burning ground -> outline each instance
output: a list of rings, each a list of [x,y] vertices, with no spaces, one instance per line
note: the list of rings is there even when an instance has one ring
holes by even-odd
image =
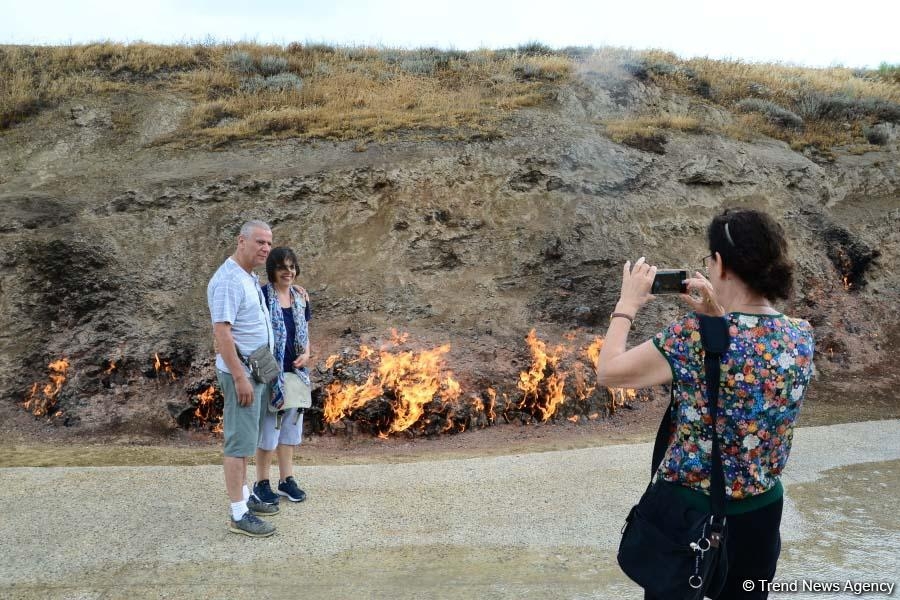
[[[573,423],[608,418],[623,409],[634,409],[640,395],[634,390],[597,388],[594,373],[603,339],[589,336],[581,329],[567,332],[559,344],[551,345],[539,338],[533,328],[524,340],[528,356],[521,356],[525,369],[519,372],[517,381],[494,381],[468,373],[462,382],[456,378],[446,362],[452,346],[448,343],[431,349],[418,347],[408,334],[392,330],[389,337],[376,347],[365,344],[330,355],[314,369],[314,404],[306,413],[305,427],[307,432],[348,435],[367,434],[383,438],[393,435],[412,437],[457,433],[503,423],[530,424],[564,420]],[[112,358],[98,374],[100,386],[111,391],[113,398],[134,386],[144,396],[147,384],[164,393],[182,389],[185,399],[168,401],[168,411],[181,428],[192,431],[205,430],[218,435],[222,430],[222,396],[212,381],[177,373],[171,362],[154,352],[151,369],[130,373]],[[48,364],[48,384],[34,383],[22,407],[36,417],[69,423],[66,411],[58,403],[67,383],[69,363],[64,357]],[[82,376],[76,385],[86,387]],[[642,401],[652,396],[640,394]]]

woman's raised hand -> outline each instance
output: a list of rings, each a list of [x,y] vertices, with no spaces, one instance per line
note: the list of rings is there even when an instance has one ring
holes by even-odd
[[[711,283],[699,272],[695,272],[693,277],[686,280],[686,283],[688,292],[680,295],[681,299],[692,309],[697,313],[712,316],[720,316],[724,315],[726,311],[717,299],[715,291]]]
[[[647,264],[645,258],[641,257],[635,262],[633,268],[629,260],[624,264],[622,287],[619,302],[616,307],[616,311],[624,311],[633,316],[645,303],[654,298],[650,293],[651,288],[658,267]]]

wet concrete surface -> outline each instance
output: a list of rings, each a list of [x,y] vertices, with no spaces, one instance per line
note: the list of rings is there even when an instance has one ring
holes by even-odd
[[[251,539],[226,532],[227,506],[220,467],[1,468],[0,511],[0,598],[86,598],[536,598],[642,598],[641,591],[618,570],[614,557],[623,518],[646,484],[650,443],[565,451],[397,464],[296,467],[296,473],[310,495],[307,503],[283,506],[273,519],[279,533],[268,539]],[[776,582],[898,582],[900,570],[900,421],[889,420],[797,429],[790,463],[783,479],[787,492],[782,529],[783,550]],[[776,592],[769,598],[859,598],[852,590],[823,593]]]

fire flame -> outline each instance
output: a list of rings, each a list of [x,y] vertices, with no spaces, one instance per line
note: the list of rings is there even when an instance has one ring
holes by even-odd
[[[489,387],[486,391],[488,397],[489,403],[486,408],[486,412],[488,417],[489,422],[493,423],[496,419],[496,415],[495,411],[496,405],[496,393],[494,389]]]
[[[518,387],[524,394],[517,408],[529,410],[544,422],[552,417],[566,400],[565,383],[568,373],[562,370],[560,360],[571,351],[563,346],[557,346],[551,351],[547,351],[547,345],[536,336],[533,328],[526,339],[532,358],[531,369],[520,373]],[[576,361],[571,370],[574,389],[574,397],[582,401],[591,397],[596,388],[594,374],[588,372],[584,362]],[[638,394],[632,389],[617,389],[607,388],[609,399],[607,406],[610,414],[615,413],[617,407],[625,405]],[[581,352],[596,372],[600,353],[604,340],[598,337],[586,348]],[[571,334],[562,336],[569,341],[574,341],[575,336]],[[568,418],[574,423],[579,419]]]
[[[610,398],[608,406],[611,414],[614,414],[618,406],[624,406],[637,397],[637,392],[633,389],[607,388]],[[604,340],[598,336],[585,351],[585,355],[587,356],[596,372],[599,362],[600,352],[602,348]]]
[[[526,339],[532,358],[532,364],[530,370],[521,372],[517,386],[524,394],[518,408],[525,408],[531,405],[540,413],[541,420],[545,421],[553,415],[559,405],[565,401],[564,388],[566,374],[556,369],[564,352],[564,347],[558,346],[548,352],[546,343],[537,338],[535,330],[531,329]]]
[[[459,383],[445,366],[445,358],[450,349],[449,343],[429,350],[414,351],[398,347],[407,344],[410,335],[392,330],[390,339],[379,350],[363,344],[356,355],[332,355],[326,359],[325,366],[335,378],[324,387],[323,421],[327,424],[335,424],[345,419],[359,424],[385,438],[392,434],[407,431],[429,435],[451,431],[460,432],[472,427],[483,427],[496,422],[499,413],[508,422],[546,421],[560,414],[560,409],[567,401],[583,403],[566,411],[565,418],[572,422],[598,419],[602,411],[611,414],[637,396],[636,390],[602,388],[607,393],[598,397],[595,374],[603,339],[598,337],[580,351],[573,345],[579,334],[571,331],[562,337],[570,344],[550,346],[531,329],[526,339],[531,359],[529,368],[520,372],[516,387],[522,395],[511,399],[504,393],[498,409],[498,393],[490,386],[480,393],[464,392]]]
[[[160,376],[160,372],[169,377],[171,381],[175,381],[177,378],[171,365],[170,361],[166,360],[161,361],[157,353],[154,353],[154,371],[155,369],[157,380]]]
[[[65,381],[70,362],[63,358],[52,362],[48,366],[50,370],[49,381],[41,388],[39,383],[34,383],[24,404],[24,408],[39,417],[53,414],[58,412],[57,405],[57,397]]]
[[[117,366],[115,361],[112,359],[110,359],[108,368],[104,371],[103,375],[108,375],[112,373],[116,370]]]
[[[214,433],[223,433],[223,415],[221,410],[216,405],[216,390],[214,386],[210,385],[207,389],[200,393],[196,397],[198,402],[193,414],[195,418],[199,421],[201,425],[207,425],[212,424],[211,431]]]
[[[460,385],[449,371],[445,372],[444,357],[450,350],[450,345],[446,344],[432,350],[414,351],[392,351],[389,347],[404,345],[409,335],[392,331],[391,339],[379,352],[365,345],[361,345],[358,358],[347,362],[351,365],[367,361],[374,364],[374,370],[362,384],[346,383],[334,381],[325,388],[324,419],[326,423],[334,423],[381,396],[390,400],[393,417],[388,426],[379,432],[380,438],[410,429],[425,415],[425,406],[437,399],[444,405],[450,405],[457,402],[461,393]],[[326,361],[326,366],[334,366],[339,357],[331,356]]]

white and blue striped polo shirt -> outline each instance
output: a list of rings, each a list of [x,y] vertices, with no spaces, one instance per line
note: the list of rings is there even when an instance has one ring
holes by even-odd
[[[232,324],[232,335],[242,355],[246,357],[259,347],[268,344],[272,351],[274,341],[271,332],[271,321],[258,282],[258,277],[255,273],[249,274],[230,256],[219,268],[212,277],[207,287],[207,300],[213,324],[226,322]],[[216,367],[225,372],[230,372],[220,353],[216,355]]]

